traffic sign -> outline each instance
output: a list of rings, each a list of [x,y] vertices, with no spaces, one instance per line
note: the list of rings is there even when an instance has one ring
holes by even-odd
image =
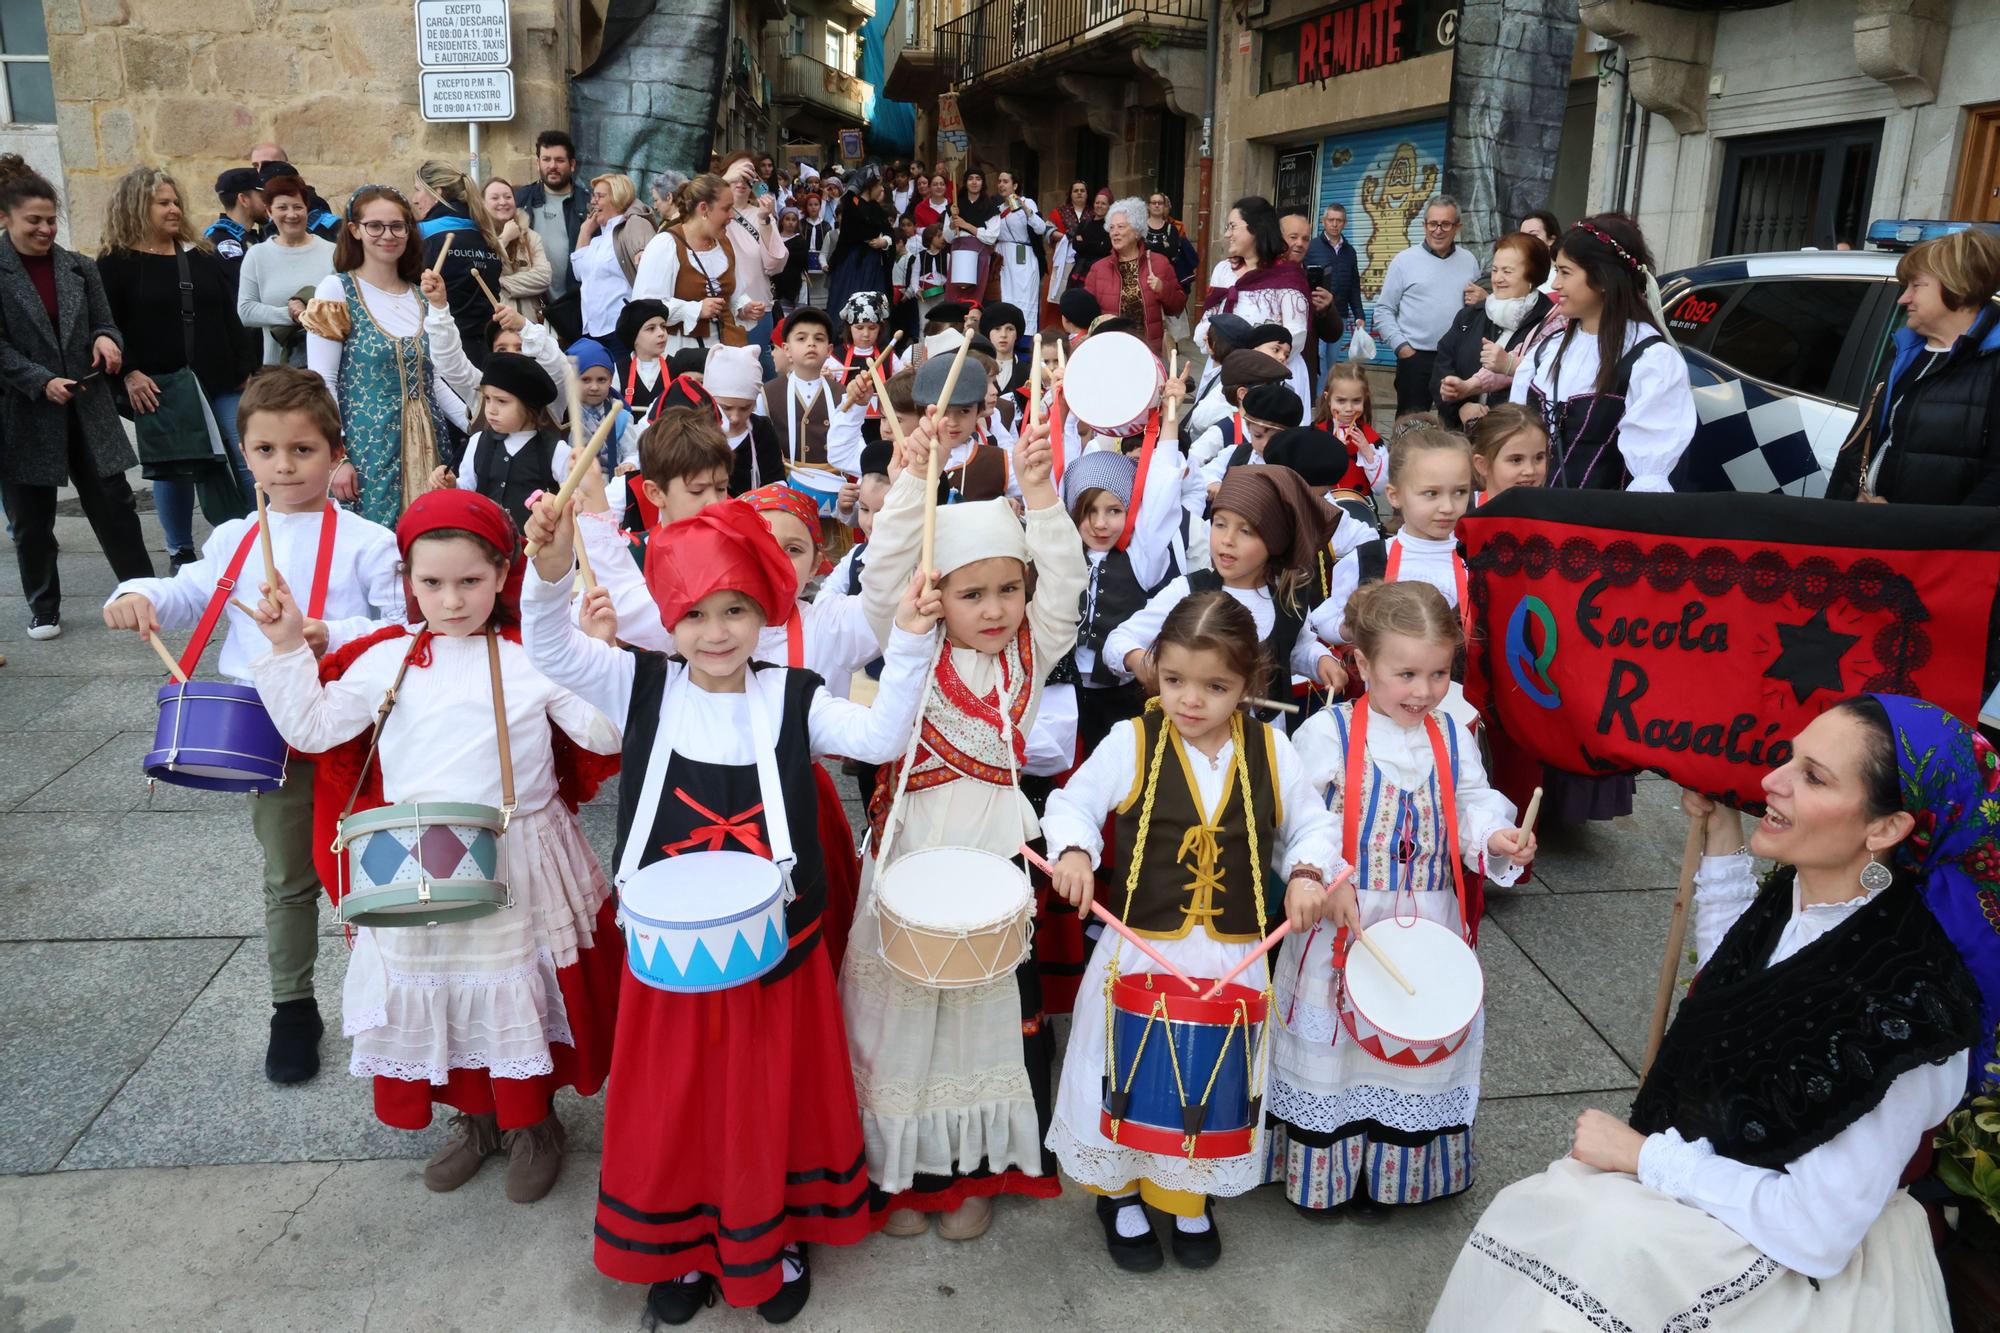
[[[508,0],[414,0],[419,65],[423,70],[503,67],[511,64],[511,35]]]
[[[421,118],[434,122],[502,122],[511,120],[515,114],[513,74],[509,69],[426,70],[419,72]]]

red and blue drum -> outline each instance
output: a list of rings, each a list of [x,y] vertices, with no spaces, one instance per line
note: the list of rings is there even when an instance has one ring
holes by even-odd
[[[1120,976],[1112,991],[1106,1079],[1100,1125],[1103,1136],[1122,1146],[1166,1156],[1219,1159],[1250,1153],[1261,1108],[1265,1063],[1263,1042],[1267,1008],[1264,993],[1233,984],[1207,1000],[1165,974],[1133,973]],[[1212,988],[1213,979],[1194,978],[1203,993]]]

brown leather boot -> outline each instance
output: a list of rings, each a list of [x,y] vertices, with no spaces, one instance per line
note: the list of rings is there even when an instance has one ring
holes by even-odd
[[[507,1197],[515,1203],[532,1203],[544,1198],[551,1190],[560,1172],[566,1141],[566,1133],[559,1119],[552,1113],[540,1123],[526,1128],[507,1131],[502,1137],[509,1157],[506,1184]]]
[[[462,1186],[476,1174],[486,1158],[500,1151],[501,1139],[495,1115],[489,1114],[461,1114],[453,1115],[450,1124],[460,1135],[428,1160],[423,1173],[425,1187],[432,1192],[450,1192]]]

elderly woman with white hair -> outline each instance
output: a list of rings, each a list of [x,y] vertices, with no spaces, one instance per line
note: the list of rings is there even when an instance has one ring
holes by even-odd
[[[1146,247],[1147,207],[1141,199],[1130,197],[1115,201],[1106,212],[1105,224],[1112,246],[1112,255],[1089,268],[1083,283],[1105,314],[1126,318],[1142,326],[1146,345],[1157,352],[1162,348],[1165,319],[1184,310],[1188,295],[1178,280],[1170,260]]]

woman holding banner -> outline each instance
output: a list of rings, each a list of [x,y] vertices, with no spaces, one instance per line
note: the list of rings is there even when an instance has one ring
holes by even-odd
[[[1838,703],[1795,737],[1791,759],[1763,780],[1767,811],[1743,846],[1739,816],[1687,792],[1682,808],[1706,825],[1693,911],[1700,970],[1640,1087],[1628,1123],[1595,1109],[1580,1116],[1569,1157],[1501,1192],[1475,1225],[1430,1322],[1433,1331],[1477,1327],[1561,1330],[1684,1327],[1946,1330],[1951,1324],[1925,1212],[1900,1187],[1906,1163],[1966,1092],[1989,1090],[2000,1076],[1992,1061],[2000,1012],[2000,934],[1983,913],[2000,879],[2000,807],[1989,795],[2000,780],[2000,758],[1977,734],[1938,707],[1905,696],[1866,695]],[[1752,878],[1752,855],[1778,862],[1761,889]]]

